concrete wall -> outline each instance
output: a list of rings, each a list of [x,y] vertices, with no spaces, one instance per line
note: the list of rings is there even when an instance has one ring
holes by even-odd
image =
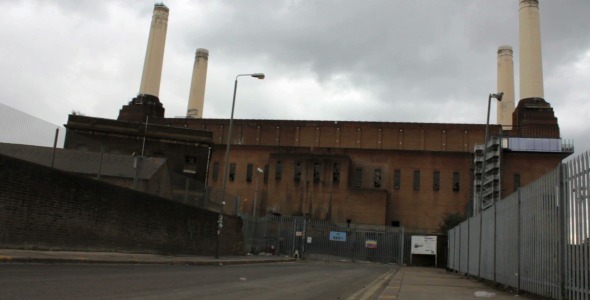
[[[39,165],[0,155],[0,247],[10,248],[97,251],[115,251],[145,253],[164,253],[206,255],[214,255],[216,246],[217,213],[187,206],[154,196],[122,188],[102,182],[80,177]],[[241,233],[241,219],[227,216],[224,221],[221,249],[221,255],[243,254],[243,239]]]

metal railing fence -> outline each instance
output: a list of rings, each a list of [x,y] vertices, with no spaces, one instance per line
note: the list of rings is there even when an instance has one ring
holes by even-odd
[[[401,264],[404,253],[404,229],[400,227],[354,224],[338,224],[323,220],[310,220],[300,216],[267,216],[252,220],[251,216],[241,215],[243,222],[242,230],[246,252],[257,255],[261,254],[298,256],[303,258],[315,260],[359,262],[363,261],[383,263],[394,263]]]
[[[590,299],[590,152],[586,152],[555,169],[536,181],[526,186],[449,231],[448,269],[543,296],[558,299]]]

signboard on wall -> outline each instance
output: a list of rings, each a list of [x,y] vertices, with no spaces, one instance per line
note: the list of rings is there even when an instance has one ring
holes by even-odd
[[[436,255],[437,243],[437,236],[411,236],[411,254],[426,255]]]

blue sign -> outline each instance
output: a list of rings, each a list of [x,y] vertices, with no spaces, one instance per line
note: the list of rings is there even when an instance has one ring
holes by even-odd
[[[329,240],[333,241],[337,241],[346,242],[346,236],[347,236],[346,232],[344,232],[330,231],[330,233]]]

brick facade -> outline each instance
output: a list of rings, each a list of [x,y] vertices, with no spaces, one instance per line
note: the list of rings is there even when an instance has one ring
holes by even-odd
[[[432,233],[437,231],[444,212],[468,213],[473,197],[473,148],[484,141],[485,124],[450,124],[383,122],[261,120],[234,120],[231,142],[225,212],[239,214],[251,214],[255,208],[257,217],[267,214],[300,215],[341,223],[351,220],[356,223],[402,226],[414,232]],[[206,132],[210,133],[211,152],[207,154],[209,163],[203,183],[207,189],[207,201],[211,204],[221,203],[221,195],[225,149],[228,138],[228,119],[152,118],[149,123],[167,127]],[[568,154],[560,153],[547,153],[535,162],[538,167],[526,168],[537,155],[506,153],[507,160],[503,162],[504,174],[520,172],[522,185],[538,178],[557,165]],[[171,163],[181,164],[186,150],[178,149],[166,153]],[[497,125],[489,125],[490,135],[518,135],[518,131],[504,131]],[[512,175],[502,176],[503,197],[511,193]],[[154,155],[159,148],[155,141],[146,145],[147,156]],[[69,133],[65,144],[75,143]],[[559,129],[552,119],[553,135]],[[257,168],[263,169],[265,174],[257,175]],[[534,112],[526,114],[529,119],[535,117]],[[333,174],[336,165],[339,175]],[[254,208],[255,193],[257,202]],[[92,122],[92,117],[85,121]]]

